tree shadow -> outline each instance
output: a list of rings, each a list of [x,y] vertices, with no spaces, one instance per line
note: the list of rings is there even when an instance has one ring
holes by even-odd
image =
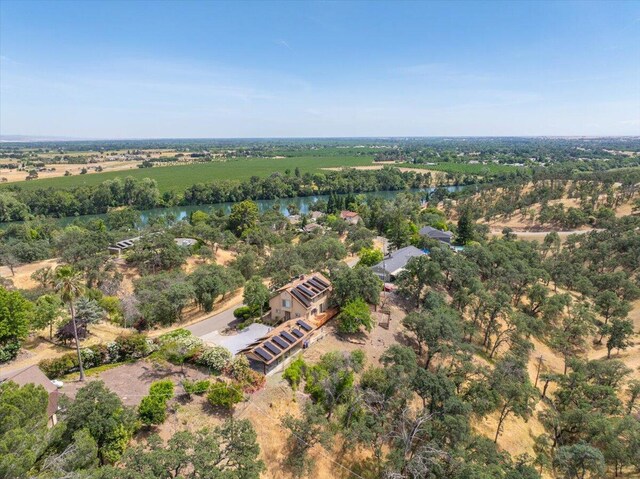
[[[416,340],[408,336],[402,331],[397,331],[393,333],[393,338],[400,344],[404,346],[408,346],[418,351],[418,344]]]
[[[217,406],[212,405],[205,399],[202,404],[202,410],[209,415],[217,418],[221,420],[225,420],[231,418],[233,415],[235,408],[229,409]]]

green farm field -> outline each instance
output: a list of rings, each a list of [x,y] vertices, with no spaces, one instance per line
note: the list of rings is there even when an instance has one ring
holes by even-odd
[[[499,174],[506,173],[511,173],[517,171],[524,171],[528,168],[499,164],[487,164],[449,163],[440,163],[433,165],[429,165],[408,163],[404,163],[397,166],[416,168],[449,173],[453,173],[473,175]]]
[[[156,180],[160,191],[183,190],[196,183],[203,183],[218,180],[245,180],[255,176],[267,176],[272,173],[279,172],[284,173],[288,168],[292,173],[297,166],[302,173],[311,172],[319,172],[322,168],[333,167],[348,167],[370,165],[374,157],[364,156],[301,156],[281,158],[250,158],[232,159],[224,161],[173,166],[156,166],[148,168],[52,178],[4,184],[0,188],[6,188],[12,185],[28,190],[43,188],[67,188],[84,185],[95,185],[119,177],[150,178]]]

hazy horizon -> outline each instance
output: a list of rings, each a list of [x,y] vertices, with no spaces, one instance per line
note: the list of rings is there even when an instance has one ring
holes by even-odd
[[[640,135],[640,2],[540,2],[394,3],[136,2],[35,2],[7,0],[0,3],[0,135],[63,138],[59,141],[157,139],[381,138],[478,137],[613,137]]]
[[[426,136],[391,136],[387,135],[379,136],[300,136],[246,137],[170,137],[122,137],[118,138],[112,137],[95,138],[87,137],[82,138],[64,137],[59,137],[47,135],[22,135],[0,134],[0,142],[11,143],[62,142],[96,142],[125,141],[212,141],[231,140],[235,141],[290,140],[408,140],[451,139],[506,139],[510,138],[519,139],[600,139],[630,138],[635,139],[640,138],[640,134],[632,135],[507,135],[503,136],[497,135],[448,135]]]

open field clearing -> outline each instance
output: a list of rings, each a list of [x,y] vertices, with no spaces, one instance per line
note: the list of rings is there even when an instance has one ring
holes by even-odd
[[[476,175],[511,173],[519,170],[523,170],[526,168],[506,165],[490,164],[486,165],[480,164],[456,163],[441,163],[433,165],[407,163],[385,162],[377,162],[373,165],[361,166],[355,166],[356,169],[367,170],[376,170],[384,168],[386,166],[393,166],[398,167],[401,171],[420,172],[420,173],[429,172],[443,176],[447,173],[452,173]],[[326,170],[337,170],[342,169],[335,167],[327,167]]]
[[[423,169],[433,171],[441,171],[447,173],[454,173],[474,175],[499,174],[512,173],[519,171],[525,171],[529,168],[492,163],[487,165],[481,164],[457,163],[438,163],[433,165],[419,164],[412,164],[402,163],[398,165],[419,169]]]
[[[95,172],[95,168],[99,166],[103,169],[102,173],[106,172],[119,171],[133,169],[137,169],[138,162],[130,161],[107,161],[103,162],[88,164],[72,164],[66,163],[52,164],[48,164],[46,168],[55,168],[55,171],[42,171],[38,172],[39,179],[47,179],[63,177],[68,170],[72,175],[79,175],[83,168],[87,169],[87,174],[97,174],[101,172]],[[0,170],[0,177],[6,178],[8,183],[22,182],[26,181],[27,171],[11,170]],[[39,180],[30,180],[34,182]]]
[[[220,180],[246,180],[254,176],[267,176],[275,172],[283,173],[289,169],[292,175],[297,166],[302,173],[313,173],[328,167],[346,167],[368,165],[372,163],[372,158],[365,156],[302,156],[282,158],[258,158],[232,159],[224,161],[174,166],[155,166],[151,168],[137,168],[124,172],[114,171],[88,175],[41,179],[21,183],[20,187],[26,189],[49,188],[66,188],[85,185],[95,185],[110,179],[129,176],[139,179],[150,178],[156,181],[161,192],[176,190],[182,190],[194,184]]]

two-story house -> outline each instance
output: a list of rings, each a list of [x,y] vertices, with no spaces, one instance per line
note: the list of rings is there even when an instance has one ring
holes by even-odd
[[[274,297],[269,301],[272,319],[276,321],[284,321],[292,319],[313,319],[314,317],[326,312],[329,308],[329,299],[332,289],[330,281],[323,275],[319,273],[314,273],[307,275],[303,275],[279,289]]]

